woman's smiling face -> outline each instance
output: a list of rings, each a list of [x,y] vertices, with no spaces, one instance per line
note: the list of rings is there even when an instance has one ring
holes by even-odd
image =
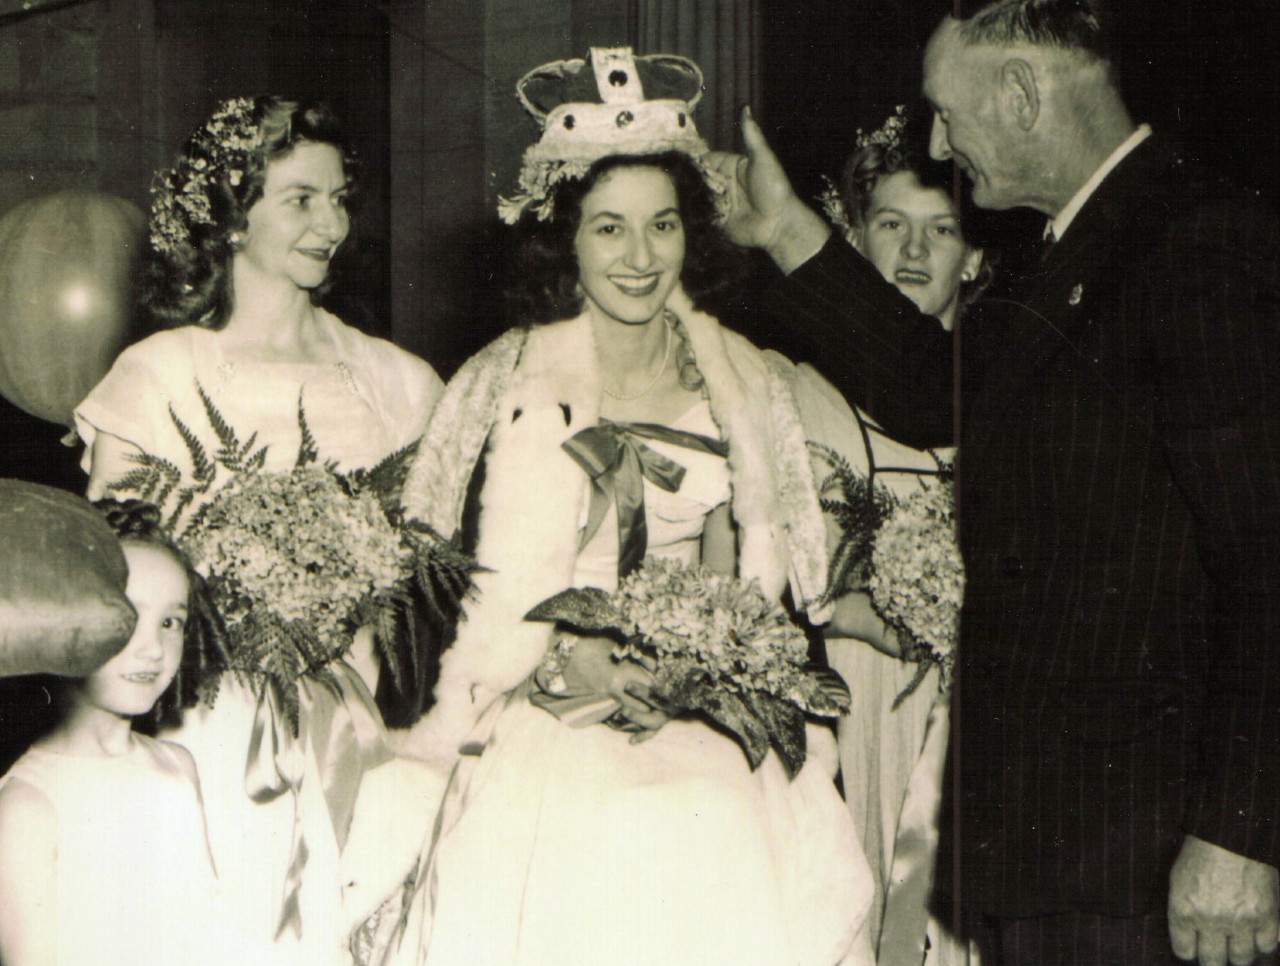
[[[242,248],[235,254],[266,276],[284,276],[301,288],[312,289],[323,283],[328,273],[332,257],[347,236],[350,224],[347,209],[348,183],[340,152],[333,145],[301,142],[287,154],[270,162],[267,166],[262,196],[248,212],[248,225]]]
[[[580,218],[574,242],[580,282],[588,311],[624,324],[644,324],[658,316],[680,278],[685,256],[685,236],[676,189],[669,175],[657,168],[644,166],[621,167],[605,173],[582,200]]]

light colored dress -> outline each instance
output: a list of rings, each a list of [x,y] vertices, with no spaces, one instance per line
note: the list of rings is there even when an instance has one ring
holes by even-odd
[[[197,388],[202,389],[241,441],[256,433],[255,447],[268,445],[264,471],[275,472],[293,468],[302,438],[298,415],[302,404],[321,462],[333,460],[340,471],[368,467],[418,438],[443,385],[427,363],[385,341],[366,336],[324,312],[319,318],[341,361],[336,364],[233,363],[223,358],[214,332],[192,326],[159,333],[126,350],[76,411],[77,432],[90,448],[98,432],[109,433],[176,464],[189,484],[193,465],[173,417],[177,416],[211,454],[220,445]],[[246,791],[246,763],[258,703],[251,691],[226,674],[213,709],[198,707],[187,712],[183,726],[166,736],[186,747],[195,758],[203,787],[211,845],[238,922],[269,951],[269,963],[318,965],[347,962],[347,920],[342,911],[340,848],[324,795],[321,771],[312,748],[305,748],[298,788],[255,802]],[[299,843],[306,844],[299,897],[300,935],[289,927],[277,937],[291,864],[299,858]],[[192,509],[214,496],[212,489]],[[412,864],[412,851],[404,859],[405,869]]]
[[[528,681],[498,700],[473,732],[484,753],[461,759],[442,807],[438,838],[412,909],[409,934],[392,952],[391,961],[436,966],[570,966],[595,963],[706,966],[824,966],[872,961],[861,926],[870,885],[857,838],[832,780],[835,764],[829,732],[810,727],[809,763],[790,781],[773,753],[752,773],[738,744],[697,720],[674,720],[647,742],[632,746],[629,735],[600,724],[574,728],[530,702]],[[696,564],[705,516],[729,498],[729,476],[723,458],[646,438],[645,443],[688,470],[675,494],[644,483],[650,554]],[[579,557],[572,584],[612,590],[617,583],[618,533],[612,508]],[[704,401],[672,427],[716,438],[719,432]]]
[[[218,884],[208,849],[199,792],[174,745],[135,734],[129,752],[118,757],[84,756],[46,750],[38,744],[26,752],[0,781],[0,788],[17,779],[39,791],[51,805],[57,819],[56,914],[57,962],[68,966],[93,963],[97,966],[135,966],[140,963],[209,964],[245,961],[222,910]]]
[[[919,666],[885,654],[860,640],[827,637],[828,662],[851,686],[851,711],[838,725],[840,764],[849,806],[874,876],[876,894],[870,917],[870,932],[882,959],[892,946],[894,962],[922,962],[918,957],[899,958],[904,947],[927,946],[926,964],[941,966],[969,962],[969,953],[923,906],[929,892],[903,887],[911,870],[931,881],[938,832],[937,821],[949,734],[949,696],[939,691],[939,670],[933,666],[910,694],[903,697]],[[845,458],[856,473],[865,475],[874,459],[877,481],[901,498],[937,480],[938,460],[953,461],[955,450],[917,451],[890,438],[863,414],[860,421],[839,393],[808,365],[796,367],[793,387],[808,439],[830,447]],[[831,466],[815,457],[815,472],[825,474]],[[831,520],[832,542],[840,535]]]

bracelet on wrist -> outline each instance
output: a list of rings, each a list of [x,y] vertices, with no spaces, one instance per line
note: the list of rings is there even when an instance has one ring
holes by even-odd
[[[541,662],[536,678],[540,687],[548,693],[556,695],[567,693],[569,689],[563,673],[568,665],[577,642],[577,637],[565,635],[558,638],[545,654]]]

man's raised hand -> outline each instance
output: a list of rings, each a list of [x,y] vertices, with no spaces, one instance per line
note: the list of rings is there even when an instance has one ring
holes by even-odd
[[[746,155],[712,151],[707,161],[727,183],[727,214],[722,227],[728,237],[738,245],[763,249],[787,274],[813,256],[831,234],[827,224],[796,195],[782,166],[747,107],[743,109],[741,125]]]

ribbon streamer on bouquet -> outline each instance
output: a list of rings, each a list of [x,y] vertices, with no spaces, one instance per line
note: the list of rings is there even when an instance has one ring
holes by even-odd
[[[287,791],[293,796],[293,829],[277,938],[287,930],[301,936],[300,893],[309,852],[302,827],[299,800],[304,774],[307,742],[315,757],[322,790],[339,849],[345,847],[363,773],[393,756],[385,742],[382,723],[372,696],[357,672],[343,660],[328,665],[334,679],[318,687],[316,682],[299,681],[300,715],[305,729],[295,738],[274,686],[266,685],[257,703],[246,764],[245,785],[249,797],[260,804],[274,800]]]
[[[647,547],[647,526],[643,494],[644,478],[667,492],[679,491],[686,468],[645,445],[643,439],[654,440],[722,457],[728,456],[728,444],[724,441],[649,423],[618,423],[602,419],[599,425],[582,430],[565,442],[563,447],[587,473],[592,483],[588,520],[580,544],[585,546],[599,528],[610,504],[616,505],[619,537],[618,575],[625,576],[641,566]]]
[[[385,728],[373,696],[359,674],[344,660],[328,665],[334,676],[337,693],[327,687],[319,688],[307,711],[307,730],[320,775],[322,788],[339,848],[345,848],[363,774],[392,758],[393,754],[385,741]]]
[[[280,708],[280,699],[275,686],[267,681],[259,696],[253,723],[246,765],[245,784],[248,795],[255,802],[261,804],[274,800],[287,791],[293,796],[293,820],[289,861],[284,884],[284,896],[275,935],[277,939],[287,930],[301,937],[300,896],[302,877],[308,859],[308,848],[302,831],[299,808],[299,795],[303,781],[305,753],[302,739],[292,734],[287,717]]]
[[[928,927],[928,906],[938,842],[938,818],[949,733],[949,703],[945,695],[937,695],[931,707],[926,722],[921,754],[910,774],[898,825],[877,959],[879,966],[920,966],[926,954],[926,935]]]

